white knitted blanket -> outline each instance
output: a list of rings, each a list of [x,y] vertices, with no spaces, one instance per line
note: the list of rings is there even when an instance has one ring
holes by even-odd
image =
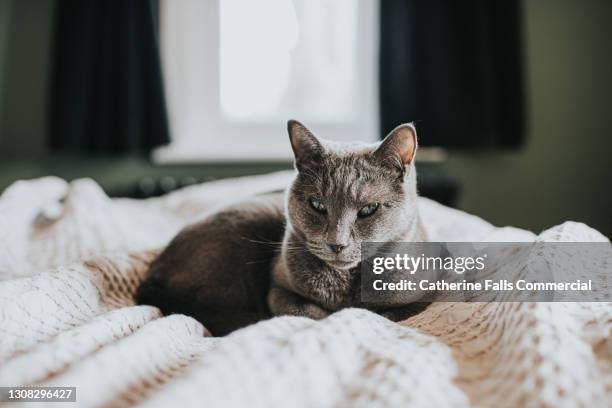
[[[347,309],[318,322],[303,318],[281,317],[262,322],[220,339],[211,337],[200,323],[183,315],[163,317],[155,307],[135,306],[131,297],[153,257],[185,223],[190,222],[218,206],[254,193],[286,187],[291,173],[277,174],[209,183],[180,190],[165,197],[147,200],[109,199],[93,181],[83,179],[69,184],[55,177],[17,182],[0,196],[0,386],[77,386],[77,406],[173,406],[298,407],[357,406],[405,407],[520,406],[611,406],[612,396],[612,305],[604,303],[441,303],[398,325],[365,310]],[[582,224],[568,222],[537,235],[514,228],[497,228],[476,217],[421,198],[420,208],[430,239],[440,241],[606,241],[602,234]]]

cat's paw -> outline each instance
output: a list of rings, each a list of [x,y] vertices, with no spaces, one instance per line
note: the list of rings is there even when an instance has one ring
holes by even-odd
[[[268,297],[268,304],[271,312],[277,316],[284,315],[288,315],[306,317],[318,320],[327,317],[330,313],[330,312],[319,306],[307,300],[293,292],[281,288],[275,287],[270,290]]]
[[[296,308],[295,315],[302,316],[318,320],[322,319],[329,316],[330,312],[326,310],[315,304],[309,303],[301,305]]]

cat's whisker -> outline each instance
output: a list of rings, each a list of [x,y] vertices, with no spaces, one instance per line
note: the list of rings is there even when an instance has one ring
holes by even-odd
[[[244,237],[241,238],[252,243],[270,246],[273,247],[277,247],[281,248],[283,246],[283,242],[281,241],[271,241],[255,240],[250,238]]]

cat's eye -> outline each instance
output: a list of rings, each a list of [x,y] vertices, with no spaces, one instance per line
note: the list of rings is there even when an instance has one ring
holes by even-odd
[[[327,210],[324,204],[318,199],[314,197],[309,198],[309,202],[312,208],[316,211],[323,214],[327,212]]]
[[[361,208],[358,212],[358,216],[362,218],[364,218],[370,216],[375,213],[378,209],[380,205],[379,203],[371,203]]]

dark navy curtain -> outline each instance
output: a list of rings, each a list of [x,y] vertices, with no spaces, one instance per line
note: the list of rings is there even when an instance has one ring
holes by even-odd
[[[401,122],[417,120],[421,145],[455,148],[510,148],[520,146],[524,139],[524,112],[522,28],[520,2],[515,0],[382,0],[380,25],[380,116],[383,135]]]
[[[49,121],[49,145],[52,149],[101,153],[120,153],[147,152],[155,147],[169,142],[168,124],[164,96],[157,36],[158,9],[156,0],[61,0],[57,2],[54,42],[52,60]]]

